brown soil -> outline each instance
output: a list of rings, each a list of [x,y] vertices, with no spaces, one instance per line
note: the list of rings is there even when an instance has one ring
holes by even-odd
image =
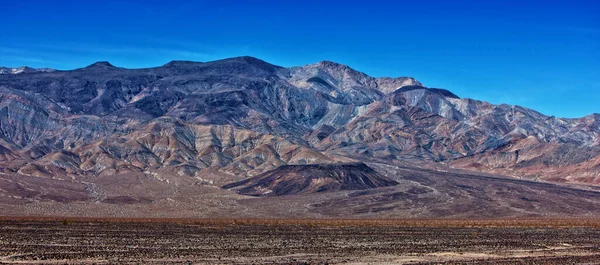
[[[565,219],[541,220],[288,220],[231,219],[227,220],[207,219],[137,219],[5,218],[0,220],[0,263],[83,264],[301,264],[458,264],[474,262],[485,264],[521,264],[526,263],[551,264],[600,263],[600,220],[573,220]]]

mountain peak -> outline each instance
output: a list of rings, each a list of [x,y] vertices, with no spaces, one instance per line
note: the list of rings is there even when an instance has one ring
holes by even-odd
[[[461,99],[457,95],[445,89],[437,88],[428,88],[424,86],[420,85],[408,85],[399,88],[392,93],[403,93],[415,90],[424,90],[428,92],[441,95],[445,97],[452,98]]]
[[[87,68],[117,68],[109,62],[107,61],[98,61],[86,67]]]
[[[412,86],[424,87],[422,83],[411,77],[398,77],[394,78],[388,77],[381,77],[377,78],[378,90],[385,94],[389,94],[403,87]]]
[[[339,63],[327,60],[324,60],[319,62],[315,65],[325,68],[330,69],[351,69],[349,66]]]
[[[216,61],[219,62],[242,62],[247,63],[253,65],[271,65],[271,64],[258,58],[250,56],[240,56],[236,57],[228,58],[221,60]]]
[[[191,61],[183,60],[173,60],[163,65],[164,66],[168,67],[181,66],[187,66],[197,64],[202,64],[202,62]]]
[[[244,73],[249,74],[258,69],[265,72],[272,73],[283,67],[281,67],[251,56],[239,56],[215,61],[207,62],[206,65],[210,67],[214,66],[218,66],[219,68],[230,69],[234,72],[239,71],[246,72]],[[253,68],[255,70],[249,70]]]
[[[312,65],[308,65],[311,67],[315,67],[330,73],[336,74],[340,74],[344,73],[354,77],[354,78],[363,79],[368,77],[368,75],[360,71],[356,70],[352,68],[347,65],[331,61],[325,60]]]

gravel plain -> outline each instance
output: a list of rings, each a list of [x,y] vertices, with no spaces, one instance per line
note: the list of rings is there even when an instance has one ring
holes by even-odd
[[[347,220],[269,220],[247,219],[228,220],[156,219],[92,219],[12,218],[0,220],[0,264],[245,264],[482,264],[600,264],[600,221],[590,220]]]

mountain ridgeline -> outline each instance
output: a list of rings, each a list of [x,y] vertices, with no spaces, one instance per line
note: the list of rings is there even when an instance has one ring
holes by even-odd
[[[173,181],[170,176],[194,178],[218,187],[237,183],[242,194],[264,196],[267,189],[277,195],[278,179],[300,184],[280,193],[289,194],[320,192],[384,187],[397,183],[388,176],[383,176],[369,167],[372,163],[391,166],[414,166],[425,169],[477,171],[538,181],[592,185],[600,184],[600,114],[574,119],[548,116],[520,106],[498,105],[458,96],[448,90],[428,87],[411,77],[374,78],[344,65],[328,61],[297,67],[284,68],[250,57],[238,57],[210,62],[173,61],[159,67],[140,69],[124,69],[104,61],[83,68],[67,71],[28,68],[0,70],[0,173],[15,176],[92,182],[103,177],[142,175],[163,181]],[[354,173],[347,171],[348,166],[363,162]]]
[[[187,167],[193,172],[209,167],[237,174],[257,174],[281,165],[347,160],[381,161],[393,163],[411,160],[443,162],[454,167],[495,172],[520,177],[565,182],[598,183],[600,130],[598,114],[576,119],[550,117],[520,106],[496,105],[470,99],[461,99],[450,91],[425,87],[413,78],[373,78],[344,65],[327,61],[300,67],[282,68],[251,57],[239,57],[206,63],[174,61],[161,67],[142,69],[123,69],[102,61],[74,71],[24,71],[18,74],[0,75],[0,142],[3,170],[35,175],[80,174],[96,175],[116,171],[138,171],[167,167]]]

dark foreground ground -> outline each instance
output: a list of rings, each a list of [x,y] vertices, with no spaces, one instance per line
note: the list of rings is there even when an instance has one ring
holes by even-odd
[[[496,220],[350,220],[172,220],[76,219],[22,219],[0,219],[0,264],[22,263],[55,264],[305,264],[462,264],[467,263],[488,264],[600,264],[600,220],[520,220],[516,221]]]

